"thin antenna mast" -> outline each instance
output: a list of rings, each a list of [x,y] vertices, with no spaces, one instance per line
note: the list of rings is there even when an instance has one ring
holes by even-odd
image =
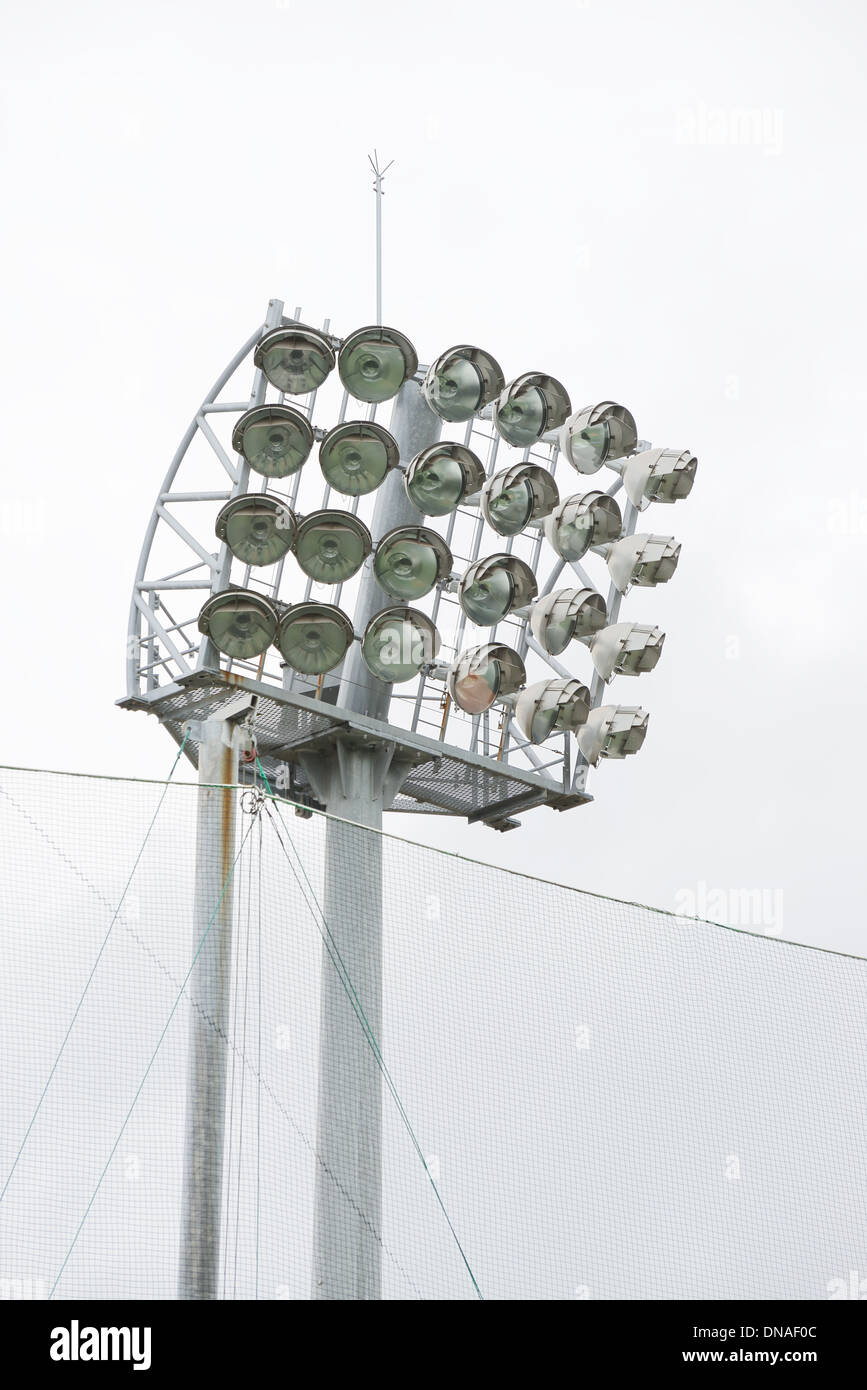
[[[367,156],[375,177],[374,188],[376,196],[376,324],[382,326],[382,199],[383,195],[382,184],[386,172],[392,167],[394,160],[390,161],[384,168],[380,168],[377,151],[375,149],[373,157]]]

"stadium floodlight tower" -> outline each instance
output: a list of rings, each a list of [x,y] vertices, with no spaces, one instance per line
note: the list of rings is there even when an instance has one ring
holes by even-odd
[[[217,1297],[222,1149],[232,905],[224,886],[235,852],[236,787],[263,781],[301,815],[327,810],[324,918],[373,1035],[380,1038],[382,933],[381,840],[357,828],[380,829],[384,810],[458,816],[509,831],[522,813],[543,805],[561,811],[587,804],[587,765],[637,752],[647,732],[646,712],[605,699],[609,680],[652,670],[663,647],[660,629],[618,620],[622,596],[632,585],[656,586],[672,576],[681,549],[671,537],[634,533],[641,510],[687,496],[696,473],[693,455],[640,442],[631,412],[608,400],[573,413],[565,387],[546,372],[525,370],[507,383],[493,355],[461,342],[422,365],[405,333],[376,322],[336,337],[328,319],[317,328],[275,299],[196,410],[159,491],[136,571],[128,631],[126,708],[154,713],[199,769],[195,941],[206,938],[194,971],[179,1296]],[[324,960],[321,989],[319,1091],[312,1293],[320,1299],[380,1298],[381,1075],[338,972]],[[617,474],[606,490],[587,486],[605,467]],[[584,563],[609,574],[605,598]],[[563,658],[575,645],[589,649],[570,670]],[[378,220],[383,171],[375,164]],[[252,385],[237,387],[252,358]],[[615,495],[623,487],[628,500],[622,514]]]

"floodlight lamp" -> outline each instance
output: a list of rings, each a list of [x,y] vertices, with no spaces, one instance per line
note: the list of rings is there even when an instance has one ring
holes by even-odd
[[[570,412],[571,406],[567,392],[559,381],[543,373],[531,372],[522,375],[510,382],[500,394],[493,411],[493,422],[498,432],[507,443],[520,447],[532,445],[548,431],[561,425]]]
[[[504,377],[500,366],[490,354],[472,345],[459,345],[449,349],[438,358],[429,369],[422,384],[422,391],[429,408],[446,421],[454,423],[468,420],[501,393],[504,387]]]
[[[292,510],[280,501],[266,494],[242,494],[229,501],[220,511],[216,520],[215,531],[217,536],[226,543],[233,556],[244,563],[253,566],[271,565],[281,559],[292,548],[297,524]]]
[[[270,383],[280,392],[291,395],[307,394],[321,385],[335,365],[335,354],[327,338],[315,330],[295,324],[289,324],[269,330],[259,342],[254,353],[254,364],[262,370]]]
[[[480,460],[469,448],[455,443],[438,443],[422,450],[410,463],[405,474],[405,489],[410,500],[424,515],[441,516],[450,513],[467,497],[478,492],[485,480],[485,470]]]
[[[692,489],[697,468],[697,459],[687,450],[652,449],[634,455],[626,460],[621,470],[626,494],[637,510],[643,510],[652,502],[673,503],[688,496]]]
[[[350,579],[357,573],[372,548],[370,533],[364,523],[350,512],[325,509],[308,514],[299,524],[294,546],[295,556],[302,571],[316,582],[324,584],[338,584]]]
[[[305,415],[287,406],[271,404],[253,408],[245,413],[236,423],[232,437],[233,448],[244,457],[254,471],[267,477],[283,478],[297,472],[309,456],[314,440],[312,427]]]
[[[577,679],[552,679],[533,684],[519,693],[515,708],[515,718],[525,737],[533,744],[541,744],[554,732],[574,733],[586,722],[591,708],[590,690]]]
[[[327,482],[338,492],[351,496],[365,495],[375,490],[382,482],[388,473],[399,461],[399,447],[390,433],[375,422],[353,421],[341,424],[330,430],[321,443],[319,453],[320,465]]]
[[[622,758],[639,751],[645,739],[650,714],[640,708],[609,705],[600,707],[591,711],[586,722],[577,732],[577,739],[581,752],[589,763],[595,766],[601,757]]]
[[[637,445],[637,432],[633,416],[626,408],[614,402],[606,401],[585,408],[566,420],[560,431],[559,440],[561,451],[579,473],[592,474],[605,464],[632,453]]]
[[[458,588],[458,599],[462,609],[472,622],[480,626],[493,626],[514,610],[522,608],[534,600],[538,592],[536,578],[530,566],[516,556],[506,553],[498,553],[476,561],[465,571]]]
[[[619,592],[626,593],[632,584],[642,587],[652,587],[668,581],[677,567],[681,546],[674,538],[641,534],[624,538],[602,549],[614,584]]]
[[[406,380],[414,375],[418,367],[418,359],[414,347],[403,334],[394,329],[373,325],[356,330],[344,340],[339,350],[337,366],[340,378],[347,391],[358,400],[370,403],[379,403],[394,397]]]
[[[605,599],[594,590],[587,588],[572,588],[554,591],[546,595],[532,606],[530,625],[533,635],[542,648],[552,656],[563,652],[571,641],[591,638],[604,627],[607,615]]]
[[[275,639],[279,622],[277,609],[264,597],[239,589],[231,589],[211,596],[202,607],[198,620],[198,629],[213,642],[219,651],[232,658],[247,659],[263,654]]]
[[[609,681],[614,675],[621,674],[636,676],[654,669],[661,655],[665,635],[659,627],[627,622],[605,627],[596,634],[589,643],[591,657],[595,668],[604,681]]]
[[[335,668],[341,662],[354,639],[353,625],[347,615],[335,605],[313,602],[307,602],[289,606],[280,619],[277,644],[286,664],[302,675],[321,675]]]
[[[369,621],[362,642],[362,656],[366,666],[373,676],[387,683],[400,683],[412,679],[424,666],[433,661],[440,647],[440,636],[431,619],[421,611],[404,605],[397,605],[381,611]]]
[[[472,715],[479,714],[490,708],[496,701],[515,694],[524,684],[526,677],[524,664],[519,654],[509,646],[493,643],[470,649],[461,654],[448,670],[447,689],[454,703],[465,712]]]
[[[622,516],[618,503],[602,491],[591,491],[586,493],[572,496],[560,502],[544,523],[545,535],[557,555],[568,561],[579,561],[592,545],[607,543],[619,538],[622,528]]]
[[[449,547],[438,533],[427,527],[397,527],[384,535],[377,544],[374,566],[375,575],[381,587],[392,597],[404,600],[419,599],[429,592],[439,581],[451,573],[452,557]]]
[[[549,471],[537,465],[519,464],[503,470],[491,477],[484,485],[481,496],[481,509],[485,520],[498,533],[505,536],[515,536],[526,526],[547,516],[558,505],[559,495],[555,481]]]

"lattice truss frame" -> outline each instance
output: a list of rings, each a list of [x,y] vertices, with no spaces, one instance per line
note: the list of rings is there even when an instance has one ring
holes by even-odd
[[[245,492],[266,492],[288,504],[298,517],[328,506],[351,512],[370,525],[377,492],[350,498],[334,492],[317,467],[317,448],[328,429],[348,420],[382,421],[393,400],[378,407],[354,399],[333,372],[317,391],[284,399],[313,426],[316,443],[304,466],[286,479],[260,477],[231,446],[232,429],[241,415],[255,406],[285,401],[255,366],[249,391],[243,391],[243,375],[262,336],[275,327],[304,323],[300,307],[286,317],[281,301],[271,300],[266,317],[237,352],[200,404],[168,468],[147,528],[134,581],[127,641],[127,695],[120,705],[155,712],[178,739],[184,721],[237,696],[239,685],[297,715],[300,728],[318,708],[326,728],[348,724],[334,704],[343,664],[319,680],[289,670],[275,647],[251,662],[220,656],[219,672],[206,662],[208,642],[197,630],[198,614],[207,597],[236,584],[281,602],[318,601],[335,604],[352,617],[360,575],[341,585],[318,585],[304,574],[291,553],[268,568],[254,569],[239,562],[215,532],[216,513],[231,499]],[[487,820],[486,801],[493,805],[492,824],[511,825],[496,809],[509,803],[550,804],[562,810],[592,800],[587,790],[588,765],[570,733],[557,732],[535,747],[519,731],[512,708],[500,704],[479,715],[467,715],[448,699],[444,683],[425,670],[413,681],[394,686],[386,725],[351,717],[352,727],[367,723],[393,746],[412,749],[419,763],[438,764],[429,798],[421,785],[397,797],[392,809],[464,814]],[[424,524],[440,532],[454,555],[453,578],[483,556],[506,551],[528,562],[536,575],[539,599],[558,587],[578,584],[606,595],[607,624],[617,623],[622,595],[610,580],[602,556],[589,552],[585,564],[559,558],[538,523],[507,539],[485,523],[476,494],[445,517],[424,517]],[[570,669],[535,643],[527,615],[510,614],[491,628],[477,628],[461,609],[456,592],[443,583],[411,606],[429,614],[441,634],[440,663],[450,664],[465,647],[500,641],[515,649],[527,667],[527,682],[575,676],[590,687],[593,708],[606,703],[607,682],[593,671],[589,652],[576,642],[569,646]],[[506,442],[495,429],[489,407],[461,425],[443,423],[442,440],[467,445],[483,463],[487,477],[521,461],[537,464],[552,474],[562,499],[595,487],[613,497],[624,487],[619,473],[605,489],[606,476],[590,478],[575,471],[554,440],[521,449]],[[478,790],[468,797],[438,796],[434,790],[448,767],[463,769]],[[265,753],[293,756],[284,716],[281,735]],[[623,510],[623,537],[635,534],[638,511],[628,500]],[[326,318],[320,330],[337,350],[341,344]],[[304,777],[293,770],[292,796],[303,790]],[[421,383],[428,368],[419,366],[414,379]],[[499,776],[505,784],[492,796]]]

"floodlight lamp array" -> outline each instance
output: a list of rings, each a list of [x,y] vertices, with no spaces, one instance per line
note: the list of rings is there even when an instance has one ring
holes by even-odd
[[[655,501],[668,504],[690,495],[698,460],[689,452],[640,444],[634,418],[627,408],[607,399],[574,412],[562,383],[543,372],[526,372],[507,383],[496,358],[479,347],[459,343],[420,371],[415,347],[400,331],[378,325],[362,327],[341,340],[291,320],[264,332],[254,351],[254,362],[281,399],[246,409],[233,428],[232,447],[264,481],[260,493],[238,492],[220,509],[215,530],[230,554],[250,570],[281,564],[291,553],[308,581],[338,587],[369,564],[390,603],[355,633],[351,619],[337,604],[308,601],[288,603],[226,583],[200,609],[198,628],[218,652],[233,660],[256,660],[274,646],[291,670],[318,677],[340,666],[354,640],[371,675],[391,685],[423,675],[444,681],[444,700],[474,718],[500,704],[506,723],[513,718],[528,745],[539,745],[556,735],[574,735],[586,762],[634,753],[643,743],[648,717],[642,709],[600,704],[605,685],[616,676],[652,671],[660,657],[665,636],[658,627],[616,621],[619,597],[632,587],[664,584],[677,568],[681,546],[672,537],[633,533],[634,517]],[[403,465],[394,435],[373,419],[373,411],[415,378],[430,410],[449,425],[485,416],[498,439],[524,453],[519,462],[488,470],[469,444],[443,440],[424,448]],[[374,492],[398,469],[408,498],[425,521],[474,507],[477,520],[509,543],[505,549],[474,557],[457,577],[449,543],[429,525],[403,525],[375,538],[355,512],[357,499]],[[537,559],[544,538],[560,570],[596,553],[608,566],[615,603],[588,586],[540,589],[532,566],[511,551],[513,539],[525,532],[534,539]],[[436,662],[442,641],[432,618],[411,604],[442,590],[456,592],[462,621],[489,628],[489,640],[460,650],[446,666]],[[352,500],[353,510],[327,505],[304,516],[267,490],[271,481],[292,477],[305,465],[318,441],[318,463],[328,489]],[[368,406],[367,418],[344,418],[327,430],[314,430],[306,413],[283,398],[314,393],[335,368],[348,396]],[[615,485],[562,495],[552,472],[557,454],[583,479],[607,466],[618,476]],[[575,642],[587,647],[595,674],[592,690],[555,661]],[[553,666],[558,676],[527,684],[527,646]],[[522,624],[515,647],[496,639],[496,626],[505,620]],[[622,485],[629,504],[624,513],[613,494]],[[548,444],[549,466],[532,450]]]

